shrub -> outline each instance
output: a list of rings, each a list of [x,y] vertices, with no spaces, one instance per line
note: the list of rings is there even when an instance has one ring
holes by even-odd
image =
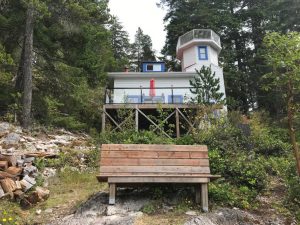
[[[111,143],[120,144],[118,143],[127,144],[173,144],[174,142],[175,141],[162,135],[158,135],[155,133],[151,131],[143,131],[137,132],[133,130],[127,130],[129,131],[117,132],[101,133],[99,138],[98,141],[100,144]]]

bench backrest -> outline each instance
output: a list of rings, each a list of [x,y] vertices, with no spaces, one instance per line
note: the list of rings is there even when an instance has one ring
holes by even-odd
[[[148,176],[155,175],[166,175],[180,176],[206,174],[210,174],[208,154],[207,146],[203,145],[159,145],[137,144],[103,144],[101,149],[100,168],[100,175],[102,176],[125,175],[123,176],[138,175]]]

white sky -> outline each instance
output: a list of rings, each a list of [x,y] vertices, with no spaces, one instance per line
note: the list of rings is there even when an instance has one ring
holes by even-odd
[[[164,27],[163,18],[166,12],[160,8],[155,5],[160,1],[158,0],[109,0],[109,6],[111,14],[117,16],[122,24],[124,28],[129,34],[131,42],[135,41],[134,40],[134,36],[139,26],[143,31],[143,33],[148,35],[151,37],[153,45],[153,49],[157,51],[155,52],[159,54],[165,42],[166,32],[164,31]]]

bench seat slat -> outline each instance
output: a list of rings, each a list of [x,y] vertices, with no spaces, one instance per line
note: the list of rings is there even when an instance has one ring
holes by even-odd
[[[209,175],[210,171],[209,166],[193,167],[195,166],[104,166],[100,167],[100,173],[112,172],[113,173],[139,172],[152,173],[150,172],[157,173],[204,173],[208,173]]]
[[[207,183],[211,180],[209,178],[201,177],[194,177],[190,178],[182,177],[109,177],[108,179],[108,183]]]
[[[173,159],[177,158],[179,159],[200,158],[204,158],[208,159],[208,153],[199,151],[201,152],[193,151],[195,152],[179,151],[104,151],[102,150],[101,154],[101,158],[158,158]]]
[[[102,146],[102,150],[117,151],[136,151],[134,150],[142,151],[205,151],[207,152],[208,150],[206,145],[163,145],[155,144],[157,145],[139,144],[103,144]]]
[[[130,158],[102,158],[101,161],[100,165],[103,166],[209,166],[209,162],[208,159],[150,159]]]

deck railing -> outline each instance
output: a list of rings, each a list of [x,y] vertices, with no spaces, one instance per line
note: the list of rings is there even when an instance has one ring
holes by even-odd
[[[146,87],[132,88],[128,88],[107,88],[105,91],[105,103],[108,104],[185,104],[190,103],[193,96],[190,90],[190,87],[162,87],[150,88]]]
[[[220,38],[213,30],[209,29],[195,29],[179,37],[178,46],[177,44],[177,49],[181,46],[185,44],[194,39],[210,39],[216,42],[217,45],[221,46]]]

